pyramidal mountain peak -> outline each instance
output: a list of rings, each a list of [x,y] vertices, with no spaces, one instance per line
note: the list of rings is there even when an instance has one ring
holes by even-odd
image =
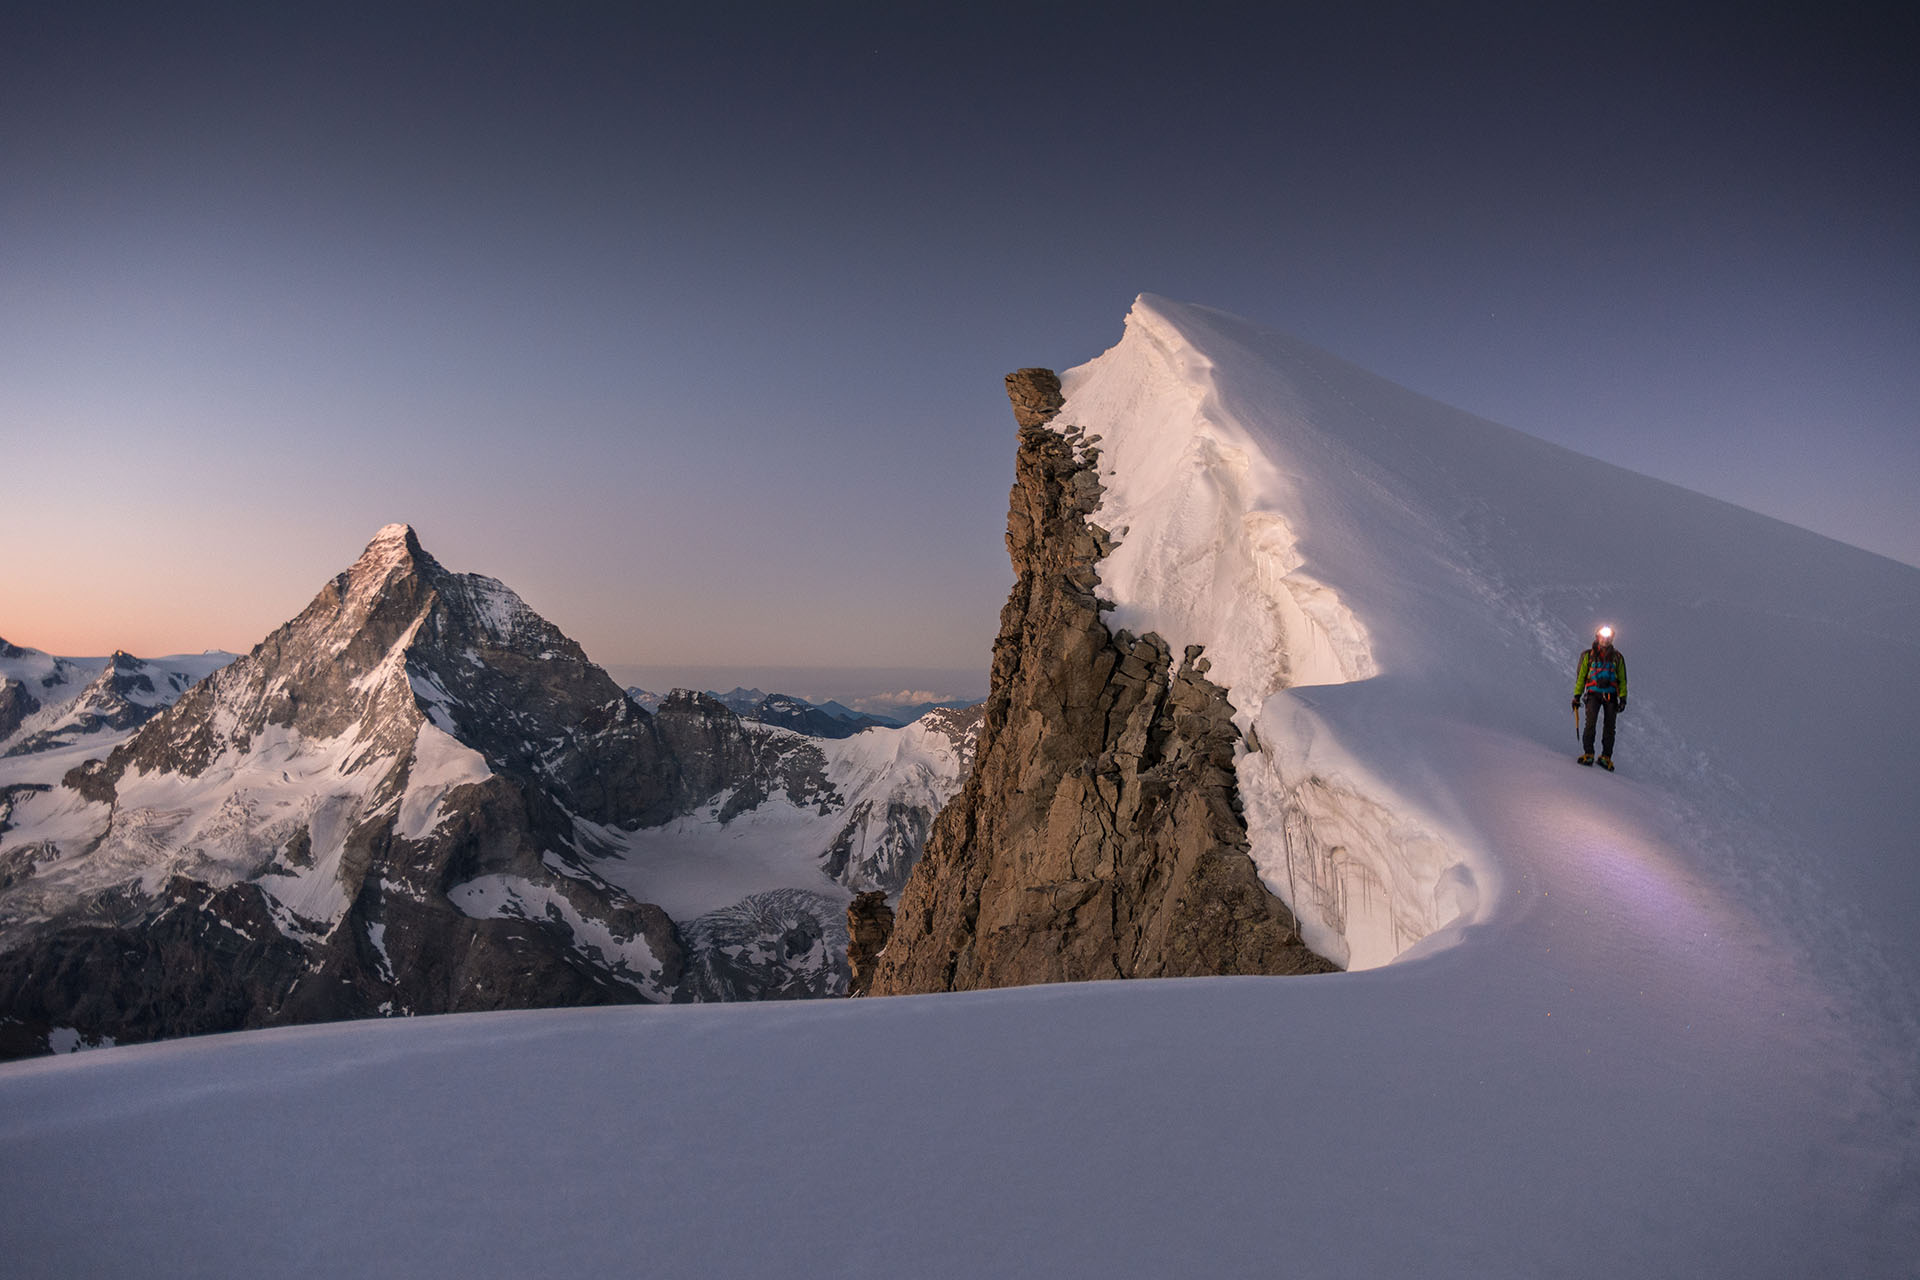
[[[415,555],[422,554],[416,532],[410,524],[405,522],[391,522],[377,530],[368,545],[369,552],[377,546],[398,544],[404,546],[409,553]]]
[[[87,981],[143,1012],[102,1030],[127,1039],[179,1033],[214,1012],[133,992],[151,987],[153,962],[212,983],[243,1025],[381,1013],[671,998],[680,976],[679,939],[665,914],[600,880],[587,866],[577,822],[631,827],[669,816],[680,779],[655,725],[574,643],[494,579],[450,572],[423,549],[409,525],[389,525],[293,619],[183,695],[105,757],[70,770],[60,787],[18,805],[49,837],[18,848],[15,886],[0,908],[0,992],[15,1001],[60,994],[22,989],[53,952],[95,975]],[[516,895],[460,892],[477,881],[516,886]],[[76,919],[112,921],[111,930],[73,926]],[[230,963],[235,948],[255,963]]]
[[[345,588],[359,594],[377,593],[382,586],[397,575],[412,574],[434,579],[447,572],[421,545],[411,525],[395,523],[381,527],[358,557],[339,577]]]

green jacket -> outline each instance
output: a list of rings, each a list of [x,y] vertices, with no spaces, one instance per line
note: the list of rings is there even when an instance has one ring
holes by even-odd
[[[1620,701],[1625,702],[1628,688],[1624,657],[1617,646],[1610,649],[1612,664],[1611,678],[1612,688],[1607,688],[1608,674],[1604,663],[1595,663],[1600,656],[1597,646],[1591,646],[1580,655],[1577,669],[1574,696],[1579,699],[1589,693],[1605,694],[1614,692]],[[1590,681],[1595,685],[1589,689]]]

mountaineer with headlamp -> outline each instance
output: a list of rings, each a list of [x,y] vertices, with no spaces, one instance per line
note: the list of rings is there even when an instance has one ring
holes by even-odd
[[[1592,765],[1597,761],[1594,754],[1596,722],[1603,720],[1598,765],[1612,771],[1616,714],[1625,709],[1628,689],[1623,655],[1613,644],[1614,633],[1612,626],[1600,626],[1592,645],[1581,654],[1578,662],[1573,706],[1577,713],[1584,703],[1585,715],[1582,743],[1583,752],[1577,759],[1581,765]]]

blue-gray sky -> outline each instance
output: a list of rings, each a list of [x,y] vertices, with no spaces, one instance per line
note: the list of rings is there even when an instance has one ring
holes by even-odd
[[[999,375],[1023,364],[1079,364],[1112,344],[1138,291],[1210,304],[1292,332],[1419,391],[1586,452],[1920,565],[1920,105],[1913,10],[1845,3],[1719,6],[1396,4],[1177,6],[462,4],[5,5],[0,33],[0,637],[62,653],[246,648],[294,612],[387,521],[408,520],[448,567],[500,576],[607,664],[983,669],[1010,575],[1001,541],[1014,438]]]

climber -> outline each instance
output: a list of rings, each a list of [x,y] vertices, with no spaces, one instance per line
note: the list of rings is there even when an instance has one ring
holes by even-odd
[[[1626,708],[1628,687],[1623,655],[1613,644],[1614,633],[1611,626],[1602,626],[1596,631],[1594,643],[1579,656],[1572,707],[1578,712],[1584,701],[1585,719],[1582,740],[1583,753],[1577,759],[1581,765],[1592,765],[1596,759],[1594,754],[1596,722],[1604,715],[1598,763],[1602,768],[1612,771],[1616,714]]]

